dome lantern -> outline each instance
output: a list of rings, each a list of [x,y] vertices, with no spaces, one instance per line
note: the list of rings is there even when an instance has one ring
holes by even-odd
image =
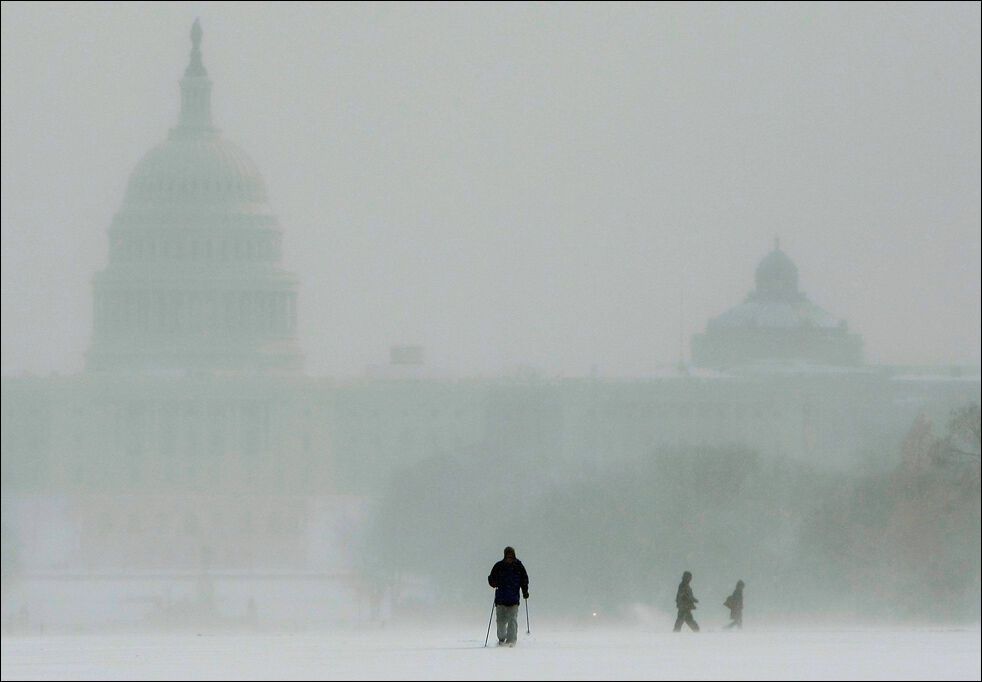
[[[755,273],[756,295],[761,297],[792,298],[799,296],[798,283],[798,269],[794,262],[781,250],[779,239],[775,237],[773,250],[760,261]]]
[[[181,112],[177,131],[185,132],[192,131],[212,131],[210,99],[212,85],[202,61],[202,57],[200,48],[202,33],[200,22],[196,19],[191,30],[192,48],[190,54],[188,66],[180,83],[181,91]]]

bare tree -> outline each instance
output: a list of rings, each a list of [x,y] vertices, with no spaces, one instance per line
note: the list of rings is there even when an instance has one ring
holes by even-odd
[[[980,459],[980,406],[976,404],[968,404],[953,411],[948,423],[947,433],[940,443],[941,454],[946,458],[968,458],[976,460]]]

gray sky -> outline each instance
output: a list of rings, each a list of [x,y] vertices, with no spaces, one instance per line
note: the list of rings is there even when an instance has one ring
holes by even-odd
[[[51,5],[2,4],[2,372],[78,372],[91,334],[91,276],[107,263],[107,229],[134,165],[177,122],[179,79],[187,62],[190,23],[200,15],[217,125],[256,159],[285,232],[285,266],[302,276],[300,335],[310,373],[348,375],[385,360],[389,344],[422,343],[432,364],[465,374],[490,373],[525,363],[555,374],[643,374],[678,359],[680,294],[684,295],[685,340],[711,317],[740,301],[752,286],[754,268],[776,235],[799,266],[803,290],[865,337],[869,361],[895,363],[980,363],[980,4],[918,5],[247,5],[200,3],[152,5]]]

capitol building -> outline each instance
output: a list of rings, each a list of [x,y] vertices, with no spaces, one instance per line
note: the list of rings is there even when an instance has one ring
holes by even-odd
[[[846,468],[884,442],[895,451],[918,414],[942,418],[955,406],[979,399],[979,371],[889,368],[864,364],[861,338],[804,294],[793,259],[776,243],[757,268],[755,289],[692,338],[692,364],[661,375],[631,379],[579,378],[431,378],[422,370],[423,352],[417,348],[396,347],[387,370],[345,381],[307,375],[297,337],[299,281],[282,263],[282,241],[290,236],[270,211],[264,179],[246,152],[222,136],[211,116],[211,82],[201,54],[202,29],[194,22],[190,59],[180,81],[181,110],[175,127],[136,164],[109,230],[109,264],[93,278],[93,328],[84,373],[66,376],[2,378],[3,623],[85,624],[88,613],[110,610],[135,623],[163,623],[197,614],[222,619],[316,620],[342,611],[354,619],[370,618],[380,597],[356,566],[358,536],[394,473],[434,455],[494,450],[571,466],[597,458],[643,457],[665,447],[738,445],[769,456],[806,459],[821,466]]]

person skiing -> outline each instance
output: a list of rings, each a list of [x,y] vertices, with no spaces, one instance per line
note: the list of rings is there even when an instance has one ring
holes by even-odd
[[[683,575],[677,591],[676,600],[676,604],[678,611],[678,615],[674,627],[674,632],[680,632],[683,624],[686,623],[695,632],[699,632],[699,627],[692,615],[692,610],[694,610],[698,601],[694,596],[690,584],[692,575],[689,571],[685,571]]]
[[[730,617],[732,622],[726,626],[727,629],[735,627],[742,629],[743,593],[744,583],[742,580],[738,580],[734,591],[726,600],[723,605],[730,610]]]
[[[494,564],[488,577],[488,584],[495,589],[494,601],[496,615],[498,646],[515,646],[517,639],[520,589],[524,600],[529,598],[529,578],[523,563],[518,560],[514,549],[509,546],[504,549],[503,559]]]

